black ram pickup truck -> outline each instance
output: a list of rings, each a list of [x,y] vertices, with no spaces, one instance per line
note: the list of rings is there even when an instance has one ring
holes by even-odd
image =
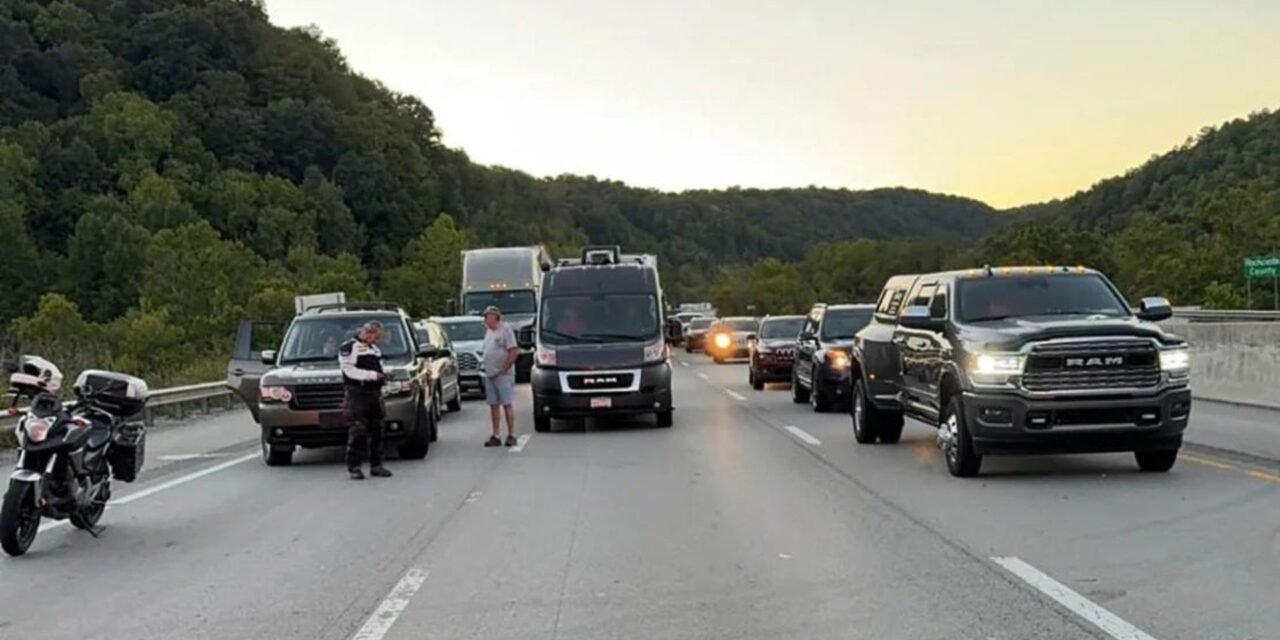
[[[852,353],[851,411],[855,438],[859,443],[898,442],[905,414],[938,428],[937,441],[952,476],[976,477],[984,455],[1133,452],[1142,471],[1164,472],[1173,467],[1190,417],[1189,350],[1185,342],[1154,324],[1173,315],[1169,303],[1161,298],[1145,298],[1135,313],[1107,277],[1087,268],[1042,267],[1008,267],[893,277],[882,290],[873,321],[857,334]]]

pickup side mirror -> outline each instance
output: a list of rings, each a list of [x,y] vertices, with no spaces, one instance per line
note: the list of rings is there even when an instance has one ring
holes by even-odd
[[[905,328],[928,331],[941,331],[945,325],[945,319],[931,317],[930,309],[926,306],[912,306],[903,311],[897,322]]]
[[[677,344],[682,341],[684,333],[684,326],[678,319],[672,318],[666,321],[665,328],[665,339],[668,344]]]
[[[1139,310],[1137,315],[1140,319],[1145,321],[1156,322],[1169,319],[1173,316],[1173,312],[1170,302],[1166,299],[1162,297],[1149,297],[1141,299]]]
[[[521,328],[517,332],[517,342],[519,347],[526,350],[534,348],[536,345],[534,325],[529,325]]]
[[[273,350],[265,350],[261,352],[261,361],[263,365],[274,366],[277,361],[277,351]]]

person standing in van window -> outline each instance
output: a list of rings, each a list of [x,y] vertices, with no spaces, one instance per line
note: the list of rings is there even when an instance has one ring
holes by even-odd
[[[384,410],[382,394],[383,382],[387,377],[382,368],[382,356],[377,345],[385,329],[379,321],[369,321],[361,327],[356,337],[339,346],[338,357],[345,387],[345,406],[349,427],[346,461],[350,478],[354,480],[363,480],[362,463],[367,456],[370,463],[370,475],[377,477],[389,477],[393,474],[383,466],[383,424]]]
[[[513,400],[515,383],[514,367],[519,354],[519,345],[514,332],[508,324],[503,321],[501,311],[495,306],[490,306],[484,310],[484,320],[487,329],[483,346],[483,360],[484,386],[486,401],[490,408],[492,433],[485,443],[486,448],[504,445],[500,437],[501,415],[505,413],[507,425],[506,447],[516,446]]]

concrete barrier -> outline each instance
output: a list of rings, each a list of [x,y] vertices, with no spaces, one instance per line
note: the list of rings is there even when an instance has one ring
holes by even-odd
[[[1280,322],[1262,322],[1191,323],[1180,321],[1176,318],[1164,324],[1168,330],[1186,339],[1192,347],[1192,383],[1194,395],[1200,398],[1280,408]]]

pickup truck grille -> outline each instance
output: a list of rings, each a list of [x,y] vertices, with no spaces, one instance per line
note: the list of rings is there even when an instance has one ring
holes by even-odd
[[[458,354],[457,359],[457,363],[460,370],[465,371],[474,371],[479,370],[479,360],[475,354],[463,352]]]
[[[330,410],[342,408],[345,400],[345,387],[341,384],[326,384],[322,385],[301,385],[294,388],[291,406],[297,410]]]
[[[1024,371],[1022,385],[1032,391],[1058,391],[1156,387],[1161,381],[1158,352],[1151,342],[1144,340],[1110,340],[1112,341],[1046,343],[1033,347]]]

